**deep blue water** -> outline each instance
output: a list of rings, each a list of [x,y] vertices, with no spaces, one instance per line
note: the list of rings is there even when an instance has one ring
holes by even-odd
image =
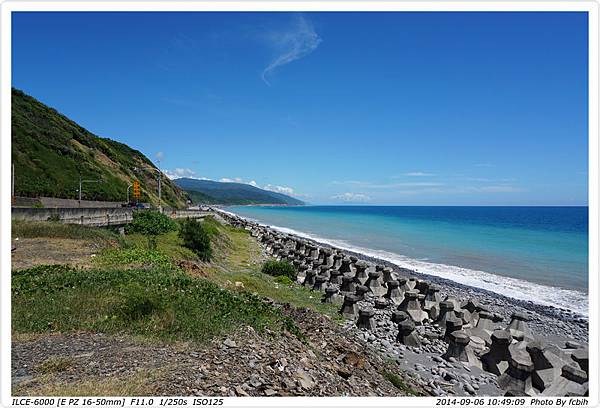
[[[438,207],[374,206],[242,207],[228,207],[230,211],[266,224],[288,229],[353,250],[384,258],[402,266],[505,294],[509,296],[572,309],[584,313],[587,308],[588,263],[588,207]]]

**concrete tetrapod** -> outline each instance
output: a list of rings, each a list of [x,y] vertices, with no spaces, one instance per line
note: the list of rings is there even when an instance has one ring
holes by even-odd
[[[508,361],[510,357],[509,352],[509,346],[512,340],[510,332],[503,330],[495,330],[491,336],[491,344],[490,349],[481,356],[482,366],[484,370],[492,373],[498,376],[505,372],[508,367]]]
[[[531,375],[534,369],[534,365],[529,355],[525,350],[514,347],[509,347],[509,363],[508,368],[498,379],[498,385],[506,392],[516,395],[535,396],[536,392],[533,387]]]
[[[374,296],[379,297],[384,296],[387,292],[386,288],[382,285],[381,276],[381,272],[369,272],[367,282],[366,280],[365,285],[370,291]]]
[[[383,296],[391,301],[393,304],[398,305],[404,300],[404,297],[402,293],[399,289],[399,282],[394,280],[393,281],[389,281],[387,284],[387,293]]]
[[[353,294],[349,294],[344,296],[344,300],[341,308],[339,313],[346,319],[353,319],[357,316],[358,312],[357,302],[359,301],[358,295]]]
[[[357,323],[357,327],[360,329],[374,330],[376,326],[374,317],[375,313],[373,309],[369,308],[359,309],[359,317]]]
[[[535,388],[541,392],[542,391],[550,386],[561,374],[561,368],[566,364],[558,356],[548,351],[541,341],[534,341],[527,344],[526,349],[530,356],[534,364],[534,371],[532,374],[532,382]]]
[[[368,279],[368,276],[366,270],[368,268],[368,264],[366,262],[362,261],[358,261],[355,265],[356,270],[355,277],[355,281],[360,282],[360,284],[364,285]]]
[[[404,293],[404,299],[400,305],[398,306],[398,310],[405,311],[415,323],[419,325],[429,318],[428,317],[427,313],[421,309],[421,306],[418,301],[418,291],[410,290]]]
[[[343,293],[350,293],[354,294],[356,291],[356,283],[354,282],[354,278],[350,276],[342,276],[342,282],[340,287],[340,291]]]
[[[507,329],[510,331],[513,337],[518,340],[534,340],[533,334],[527,324],[527,321],[529,321],[529,317],[526,313],[516,312],[511,315],[511,321],[509,324]]]
[[[563,396],[587,396],[589,391],[589,385],[587,375],[584,371],[570,364],[566,364],[562,369],[561,376],[557,379],[547,388],[543,391],[541,395],[546,396],[562,397]]]
[[[449,344],[447,350],[442,356],[444,359],[449,360],[453,358],[460,362],[461,362],[470,366],[480,366],[480,363],[473,351],[469,346],[470,338],[463,330],[458,330],[449,334]]]
[[[421,342],[415,330],[415,326],[414,322],[410,319],[405,319],[398,322],[398,334],[396,338],[398,342],[407,346],[416,347],[421,347]]]

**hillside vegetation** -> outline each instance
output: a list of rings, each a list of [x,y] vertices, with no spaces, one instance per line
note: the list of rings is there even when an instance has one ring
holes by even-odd
[[[208,180],[202,180],[186,178],[174,179],[174,183],[186,191],[194,203],[234,205],[259,204],[292,205],[303,205],[304,202],[286,195],[279,193],[261,189],[248,184],[219,182]]]
[[[85,183],[83,190],[83,198],[88,200],[125,201],[127,187],[135,179],[140,180],[142,193],[141,201],[158,204],[157,183],[157,173],[153,164],[144,154],[122,143],[96,136],[60,113],[21,91],[12,88],[12,157],[15,168],[15,195],[32,197],[44,196],[76,199],[80,173],[84,179],[102,179],[103,183]],[[163,205],[178,207],[185,206],[186,194],[163,175],[162,180],[162,193]]]

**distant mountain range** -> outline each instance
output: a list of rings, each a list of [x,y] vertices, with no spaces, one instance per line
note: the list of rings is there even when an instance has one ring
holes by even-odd
[[[15,196],[37,197],[42,196],[74,199],[78,197],[79,176],[86,180],[94,180],[103,179],[101,183],[91,182],[82,184],[83,198],[87,200],[112,201],[126,201],[127,187],[136,179],[140,181],[141,189],[141,201],[158,205],[157,182],[157,169],[143,153],[117,141],[96,136],[60,113],[21,91],[13,88],[12,93],[12,161],[15,167]],[[174,207],[185,207],[188,196],[163,174],[162,181],[162,204]]]
[[[303,201],[291,197],[284,194],[261,189],[250,185],[241,183],[219,182],[208,180],[202,180],[187,178],[180,178],[172,181],[178,186],[187,192],[194,203],[211,204],[238,205],[263,204],[284,205],[305,205]]]

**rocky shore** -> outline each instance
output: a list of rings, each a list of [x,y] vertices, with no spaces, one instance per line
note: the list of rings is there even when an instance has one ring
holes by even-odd
[[[298,271],[297,281],[322,296],[323,301],[337,303],[344,318],[344,333],[397,364],[418,383],[424,386],[434,395],[584,396],[588,394],[588,327],[586,318],[565,310],[517,300],[440,278],[401,268],[388,262],[332,247],[257,224],[231,214],[219,211],[220,215],[232,225],[246,229],[258,240],[266,254],[279,260],[286,260],[294,264]]]

